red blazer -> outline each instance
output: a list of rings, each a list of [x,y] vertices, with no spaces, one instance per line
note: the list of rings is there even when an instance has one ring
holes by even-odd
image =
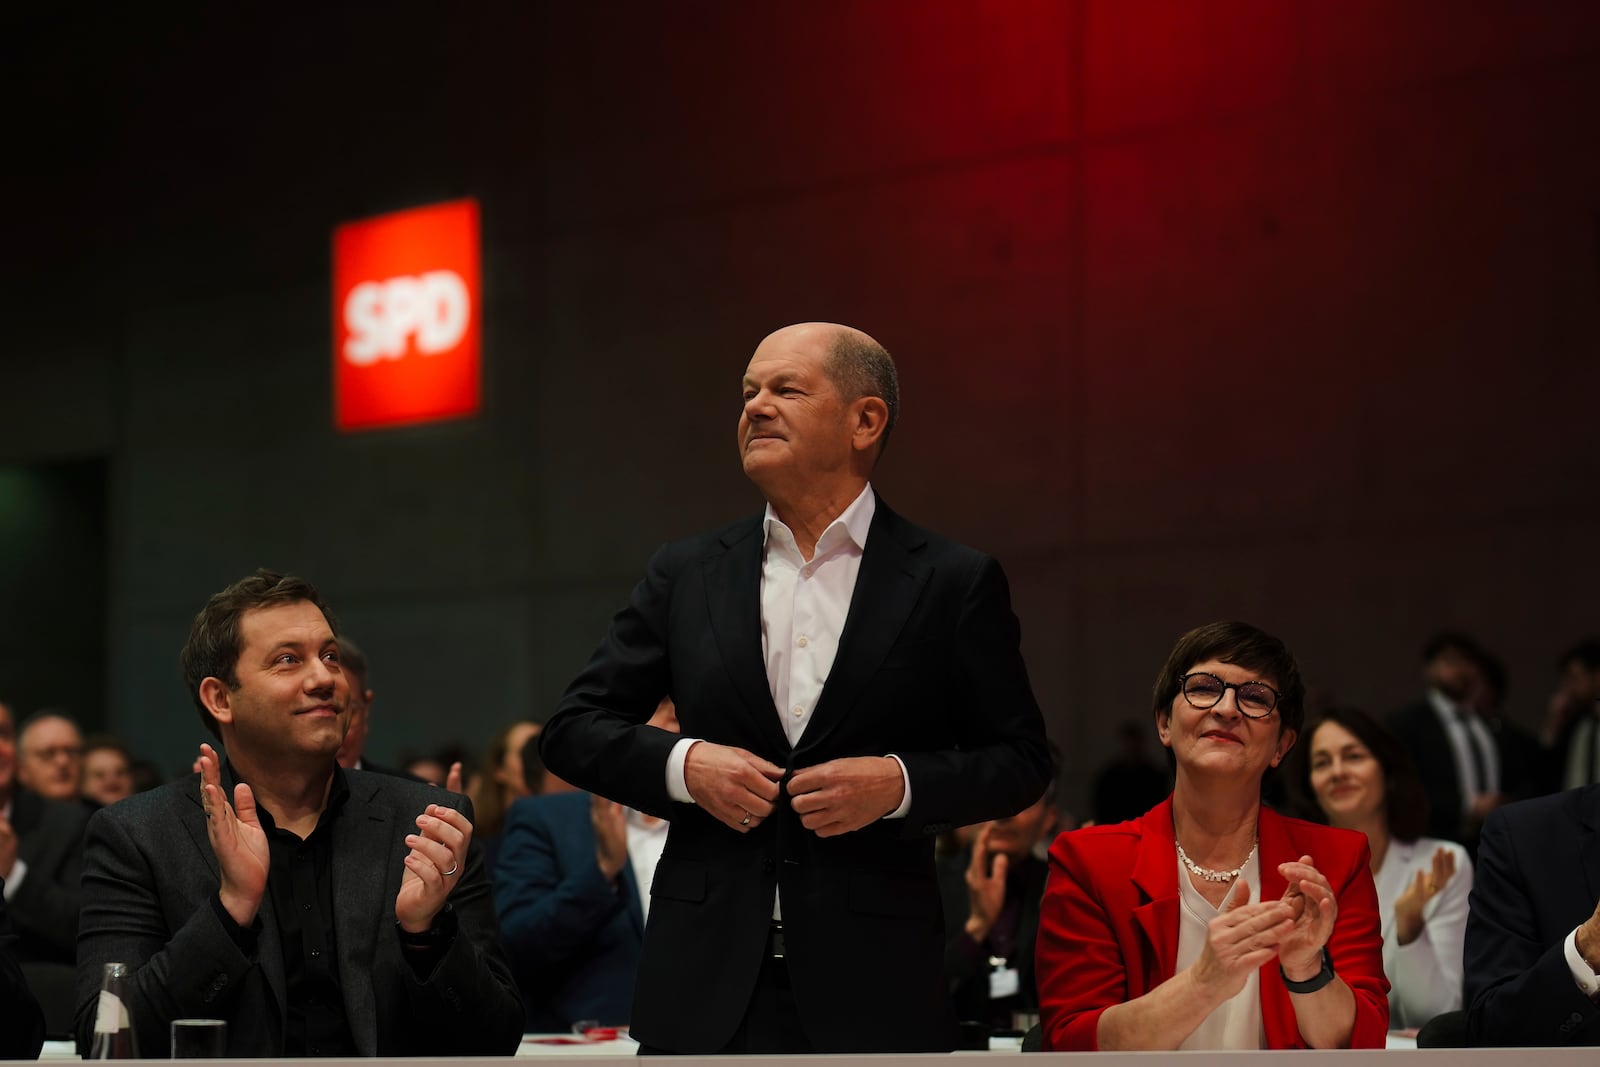
[[[1096,1050],[1099,1014],[1108,1007],[1138,998],[1174,975],[1179,931],[1180,902],[1171,797],[1137,820],[1060,834],[1050,850],[1050,871],[1041,912],[1036,959],[1036,971],[1045,1050]],[[1288,887],[1277,866],[1308,854],[1333,888],[1339,912],[1327,946],[1335,972],[1353,990],[1357,1013],[1350,1043],[1353,1048],[1384,1048],[1389,1014],[1377,901],[1365,835],[1288,818],[1262,807],[1258,824],[1262,899],[1279,899]],[[1260,1001],[1268,1049],[1305,1048],[1276,958],[1260,968]]]

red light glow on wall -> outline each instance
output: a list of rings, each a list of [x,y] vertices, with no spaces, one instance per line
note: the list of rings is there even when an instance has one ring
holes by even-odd
[[[336,427],[344,431],[419,423],[475,415],[481,404],[480,240],[478,203],[468,199],[399,212],[336,227],[333,242],[333,366]]]

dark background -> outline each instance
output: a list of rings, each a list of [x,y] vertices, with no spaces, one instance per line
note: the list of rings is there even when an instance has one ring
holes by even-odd
[[[905,419],[875,484],[901,513],[998,555],[1009,571],[1035,687],[1070,767],[1064,800],[1078,811],[1117,721],[1147,715],[1149,682],[1178,633],[1204,620],[1242,616],[1286,637],[1325,696],[1382,710],[1415,696],[1419,644],[1441,625],[1471,629],[1511,665],[1510,715],[1537,725],[1562,648],[1593,631],[1600,521],[1600,326],[1600,6],[1583,0],[905,0],[437,5],[406,1],[379,5],[181,5],[0,15],[8,93],[0,406],[0,691],[21,715],[49,702],[119,731],[167,766],[184,766],[202,735],[176,673],[176,653],[204,596],[261,564],[311,576],[373,661],[375,757],[454,738],[479,749],[502,721],[546,715],[660,542],[757,509],[733,451],[739,374],[760,337],[787,322],[826,318],[865,327],[898,357]],[[471,421],[340,437],[331,427],[330,238],[339,222],[468,195],[483,208],[485,412]]]

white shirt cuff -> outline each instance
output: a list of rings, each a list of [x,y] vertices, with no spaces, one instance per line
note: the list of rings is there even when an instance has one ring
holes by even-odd
[[[28,870],[28,864],[18,856],[14,862],[12,873],[4,882],[4,899],[11,900],[21,885]]]
[[[1593,1000],[1600,992],[1600,978],[1579,952],[1576,945],[1576,927],[1566,938],[1563,944],[1566,961],[1573,978],[1582,992]]]
[[[697,738],[681,738],[670,751],[666,769],[666,788],[671,800],[683,803],[696,803],[687,788],[685,768],[688,750],[701,740]]]
[[[883,817],[887,819],[902,819],[906,817],[911,804],[911,785],[907,769],[902,759],[892,753],[888,755],[895,760],[900,767],[903,783],[903,800],[896,809]]]

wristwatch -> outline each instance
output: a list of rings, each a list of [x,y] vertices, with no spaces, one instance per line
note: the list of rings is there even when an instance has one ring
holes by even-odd
[[[1291,981],[1283,971],[1280,962],[1280,974],[1288,991],[1292,993],[1305,994],[1317,992],[1333,981],[1335,975],[1328,951],[1324,945],[1321,955],[1321,971],[1306,981]]]

